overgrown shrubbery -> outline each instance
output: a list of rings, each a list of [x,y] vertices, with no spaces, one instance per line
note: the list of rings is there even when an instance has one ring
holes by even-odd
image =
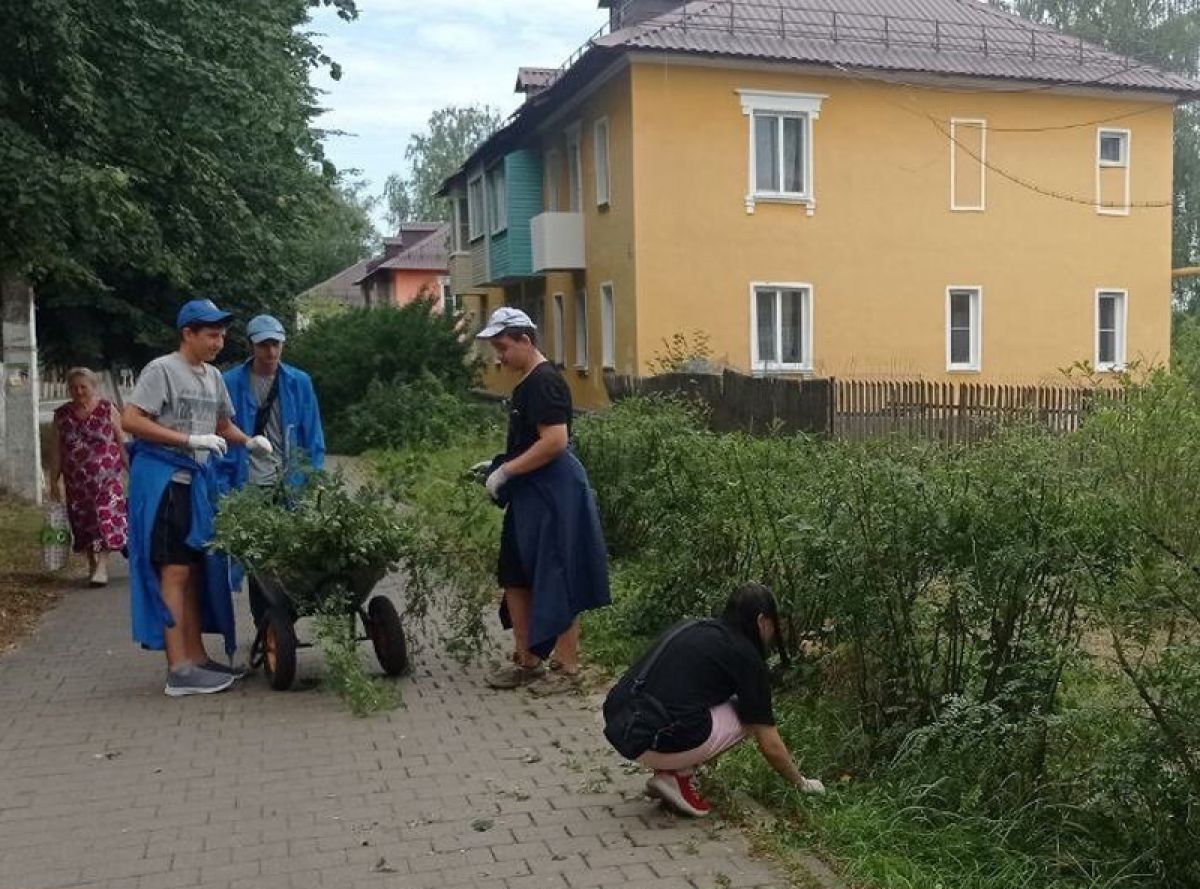
[[[798,648],[807,653],[792,689],[813,698],[846,698],[851,730],[840,729],[828,765],[901,784],[921,797],[922,818],[1006,823],[1005,841],[1032,851],[1043,881],[1066,879],[1065,885],[1104,885],[1118,874],[1136,885],[1200,886],[1197,758],[1200,753],[1200,505],[1200,396],[1184,380],[1155,374],[1122,402],[1102,406],[1077,436],[1057,437],[1032,428],[1012,428],[969,450],[899,439],[856,444],[712,434],[689,408],[652,401],[631,401],[577,425],[578,447],[600,497],[622,594],[606,621],[620,632],[650,636],[681,614],[709,612],[734,583],[750,577],[776,589]],[[1052,860],[1059,852],[1079,857],[1075,863]]]
[[[576,446],[597,493],[613,563],[614,607],[591,617],[587,649],[621,660],[680,615],[710,613],[736,582],[765,581],[779,594],[797,664],[783,682],[780,711],[786,736],[824,778],[852,778],[825,801],[801,800],[767,777],[760,760],[748,752],[723,759],[721,772],[786,810],[792,830],[814,832],[855,878],[877,886],[1018,887],[1200,887],[1200,646],[1200,396],[1184,376],[1153,375],[1130,388],[1125,400],[1102,400],[1079,434],[1058,437],[1036,428],[1011,427],[968,449],[899,438],[862,443],[713,434],[696,408],[665,399],[634,399],[576,423]],[[479,491],[457,480],[468,453],[438,467],[412,453],[388,458],[391,477],[422,505],[422,549],[430,574],[466,589],[460,616],[465,647],[483,642],[476,619],[490,589],[498,519]]]
[[[426,373],[412,381],[387,383],[375,380],[370,383],[363,398],[346,411],[343,423],[344,431],[337,437],[343,451],[355,454],[370,450],[397,449],[418,446],[443,446],[475,429],[497,421],[498,414],[494,406],[471,401],[460,393],[452,392],[434,375]]]
[[[428,300],[418,300],[399,308],[357,309],[316,319],[289,344],[287,359],[311,374],[325,418],[331,450],[356,453],[367,447],[392,446],[417,440],[412,428],[424,422],[423,433],[439,434],[435,421],[426,420],[431,411],[450,425],[459,418],[447,414],[450,396],[462,396],[477,380],[479,367],[454,318],[436,311]]]

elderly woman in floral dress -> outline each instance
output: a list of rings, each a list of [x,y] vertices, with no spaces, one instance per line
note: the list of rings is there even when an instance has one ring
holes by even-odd
[[[114,405],[99,396],[97,374],[86,368],[74,368],[66,375],[71,401],[54,412],[54,425],[58,435],[58,450],[50,472],[51,497],[59,498],[58,478],[64,479],[67,508],[76,552],[86,552],[89,561],[91,585],[98,588],[107,584],[107,558],[109,552],[123,550],[127,543],[127,511],[123,477],[127,464],[119,414]]]

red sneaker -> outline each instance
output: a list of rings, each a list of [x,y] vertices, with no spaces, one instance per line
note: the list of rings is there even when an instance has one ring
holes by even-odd
[[[674,772],[657,772],[647,783],[646,790],[650,796],[661,800],[680,813],[693,817],[703,817],[710,813],[712,807],[701,795],[696,787],[693,773],[685,774]]]

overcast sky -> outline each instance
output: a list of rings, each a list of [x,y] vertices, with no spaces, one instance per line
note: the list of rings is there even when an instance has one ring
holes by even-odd
[[[341,82],[333,82],[325,71],[317,74],[314,83],[328,92],[323,101],[328,110],[317,122],[320,127],[347,131],[350,135],[331,137],[327,143],[331,159],[341,168],[358,168],[377,194],[389,173],[405,169],[404,152],[410,134],[423,129],[432,111],[449,104],[491,103],[506,115],[516,108],[522,98],[513,92],[517,70],[521,65],[557,67],[606,20],[606,11],[597,8],[597,0],[358,0],[359,18],[347,24],[328,11],[317,14],[312,25],[325,52],[344,67]]]

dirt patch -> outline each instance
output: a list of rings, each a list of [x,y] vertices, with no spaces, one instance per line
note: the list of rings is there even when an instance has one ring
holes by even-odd
[[[35,627],[42,614],[52,607],[61,593],[71,585],[70,569],[51,575],[43,570],[40,536],[43,520],[41,511],[25,502],[5,495],[0,495],[0,576],[0,654],[11,649]]]

